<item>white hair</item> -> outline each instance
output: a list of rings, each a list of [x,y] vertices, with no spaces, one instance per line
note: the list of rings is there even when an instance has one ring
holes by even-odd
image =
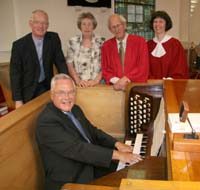
[[[55,82],[58,80],[62,80],[60,79],[66,80],[70,80],[72,83],[75,89],[76,87],[76,86],[73,80],[69,75],[62,73],[58,74],[56,74],[51,80],[51,92],[55,87]]]

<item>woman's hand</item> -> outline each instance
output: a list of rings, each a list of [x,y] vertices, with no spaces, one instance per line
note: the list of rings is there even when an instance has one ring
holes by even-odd
[[[91,87],[96,85],[99,84],[99,81],[95,80],[81,80],[76,84],[80,87]]]

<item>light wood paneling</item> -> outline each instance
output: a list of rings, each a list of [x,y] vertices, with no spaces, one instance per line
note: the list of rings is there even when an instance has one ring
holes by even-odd
[[[47,98],[47,94],[43,94],[43,95],[4,116],[0,120],[0,183],[0,189],[8,190],[11,189],[16,189],[25,190],[29,189],[38,190],[42,190],[44,181],[44,174],[43,169],[40,158],[39,153],[35,139],[35,129],[36,119],[38,115],[43,108],[46,103],[49,99]]]
[[[183,181],[181,180],[188,181],[200,181],[200,174],[199,170],[200,164],[200,153],[199,148],[200,144],[200,140],[192,140],[184,139],[183,134],[172,133],[169,129],[168,123],[166,123],[166,127],[167,135],[166,134],[167,142],[167,151],[169,179],[174,180]],[[200,95],[200,80],[168,80],[164,82],[165,93],[166,117],[168,113],[179,113],[181,103],[183,100],[188,102],[190,109],[190,113],[195,112],[199,113],[200,109],[200,103],[199,99]]]
[[[198,190],[200,186],[200,182],[193,182],[175,181],[171,181],[147,180],[143,180],[127,179],[123,179],[120,186],[120,190],[157,190]]]
[[[77,91],[77,104],[80,105],[88,119],[97,127],[102,129],[108,133],[118,138],[123,138],[125,129],[124,126],[124,92],[118,91],[114,91],[112,86],[98,85],[100,86],[89,88],[78,88]]]
[[[65,184],[62,188],[61,190],[119,190],[119,187],[110,187],[106,186],[94,185],[86,185],[78,184],[74,184],[68,183],[70,184]]]

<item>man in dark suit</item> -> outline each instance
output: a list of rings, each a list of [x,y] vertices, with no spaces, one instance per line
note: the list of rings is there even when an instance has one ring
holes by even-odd
[[[116,163],[112,160],[119,160],[131,164],[135,163],[141,160],[140,156],[132,153],[132,147],[128,145],[123,144],[101,130],[93,126],[87,119],[79,106],[75,104],[76,89],[73,81],[67,74],[59,74],[54,76],[51,82],[51,98],[52,102],[48,104],[39,117],[37,123],[36,134],[37,140],[44,165],[46,177],[46,190],[55,190],[60,189],[63,184],[68,183],[80,183],[84,184],[115,170],[116,168]],[[77,122],[79,123],[79,127],[77,126]],[[72,114],[75,117],[71,117]]]
[[[55,64],[59,73],[68,73],[67,66],[66,68],[65,58],[61,48],[61,43],[58,34],[53,32],[47,32],[49,24],[48,17],[47,13],[42,10],[36,10],[32,12],[32,16],[29,22],[32,32],[18,40],[13,43],[10,65],[10,73],[11,87],[13,99],[16,103],[15,106],[17,108],[46,91],[50,89],[50,82],[53,75],[53,64]]]

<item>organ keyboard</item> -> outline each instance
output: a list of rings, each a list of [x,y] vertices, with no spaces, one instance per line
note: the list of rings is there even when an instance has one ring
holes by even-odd
[[[140,154],[143,159],[145,158],[147,147],[147,136],[141,133],[139,134],[137,134],[135,139],[133,140],[127,140],[126,139],[125,144],[129,145],[134,146],[133,149],[132,153],[135,154]],[[117,171],[124,168],[125,167],[129,165],[125,163],[120,161],[118,165]]]
[[[125,143],[130,145],[134,145],[133,152],[135,154],[140,154],[144,159],[145,157],[146,156],[150,156],[152,140],[153,136],[153,122],[158,112],[161,98],[162,98],[162,85],[147,85],[145,86],[133,86],[127,93],[126,91],[125,114],[125,126],[126,130],[125,135]],[[119,162],[117,170],[124,168],[127,164]]]

